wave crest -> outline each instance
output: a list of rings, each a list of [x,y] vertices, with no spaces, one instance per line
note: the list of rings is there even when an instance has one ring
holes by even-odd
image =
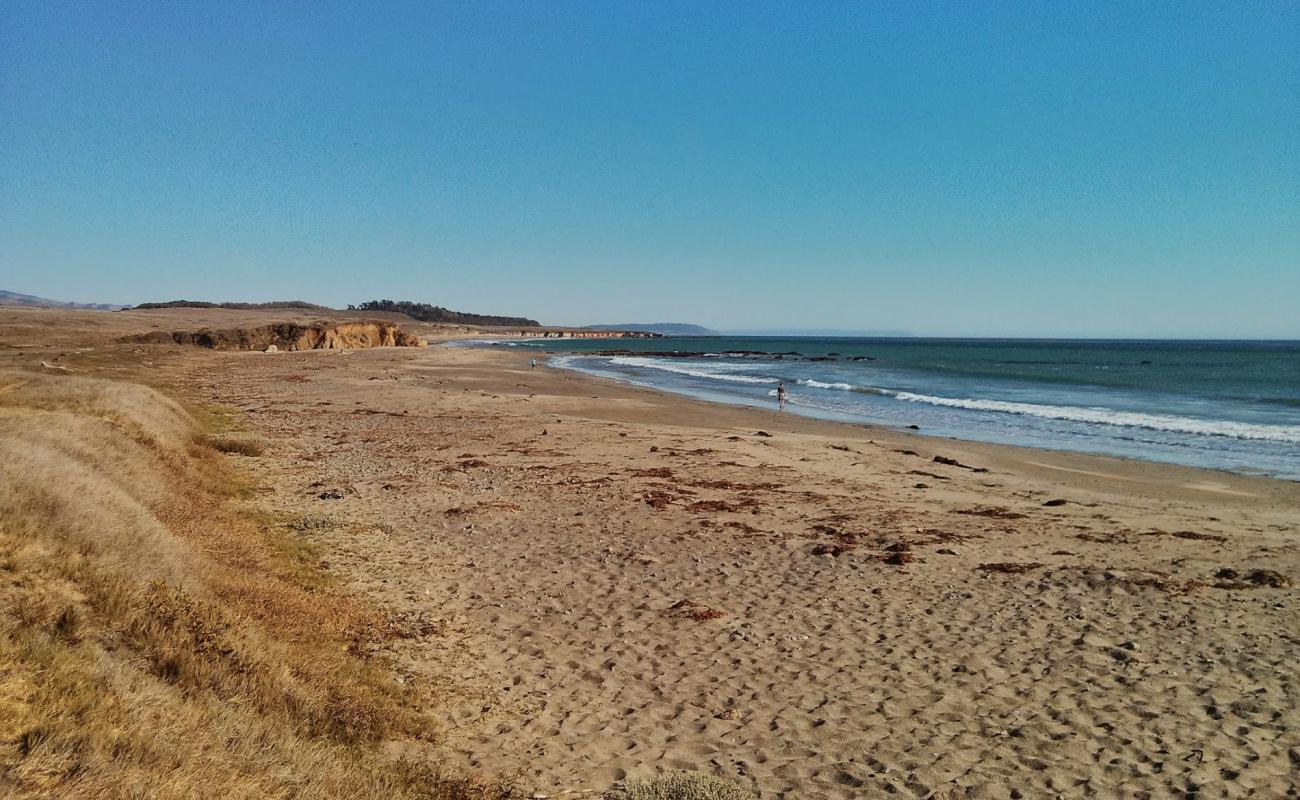
[[[1300,444],[1300,426],[1288,425],[1274,425],[1217,420],[1207,420],[1167,415],[1120,411],[1110,409],[1044,405],[994,400],[949,398],[906,392],[896,392],[893,397],[900,400],[944,407],[1015,414],[1052,419],[1200,435],[1292,443]]]
[[[653,369],[700,378],[752,384],[776,384],[780,380],[776,378],[739,374],[735,374],[747,370],[754,369],[756,365],[738,364],[703,364],[688,366],[664,360],[643,357],[625,356],[616,356],[610,359],[610,363],[625,366]]]

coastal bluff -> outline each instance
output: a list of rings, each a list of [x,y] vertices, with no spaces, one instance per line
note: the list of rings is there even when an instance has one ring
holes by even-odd
[[[422,338],[402,330],[398,324],[385,321],[361,321],[336,323],[323,321],[312,323],[276,323],[257,326],[215,330],[206,328],[195,331],[155,331],[123,337],[122,342],[142,344],[172,344],[191,345],[219,350],[281,350],[360,349],[378,347],[419,347],[427,345]]]

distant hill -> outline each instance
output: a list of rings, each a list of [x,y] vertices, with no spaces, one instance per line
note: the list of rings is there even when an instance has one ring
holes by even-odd
[[[455,311],[425,303],[416,303],[408,301],[372,300],[355,306],[349,305],[348,310],[401,313],[423,322],[474,325],[488,326],[541,327],[538,321],[525,318],[474,314]]]
[[[695,324],[677,323],[629,323],[627,324],[606,324],[585,326],[585,330],[614,331],[635,331],[657,333],[669,336],[699,336],[716,335],[717,332]]]
[[[258,303],[225,302],[219,303],[203,301],[175,300],[173,301],[141,303],[133,308],[144,310],[151,309],[184,308],[223,309],[238,310],[260,310],[289,309],[323,311],[332,311],[332,308],[303,301],[277,301]]]
[[[88,304],[53,300],[0,289],[0,306],[19,307],[61,308],[87,310],[118,310],[124,307],[120,305],[96,303]]]

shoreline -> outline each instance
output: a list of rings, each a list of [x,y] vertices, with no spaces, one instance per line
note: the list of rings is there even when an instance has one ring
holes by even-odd
[[[1070,400],[1055,398],[1043,402],[1015,401],[1010,409],[1001,408],[1002,401],[986,401],[997,407],[984,409],[969,405],[984,402],[913,394],[927,389],[873,390],[886,396],[922,402],[914,417],[906,407],[835,408],[839,402],[857,403],[818,395],[817,388],[850,389],[849,383],[819,383],[823,381],[855,381],[853,377],[839,375],[817,379],[786,378],[787,383],[810,384],[812,395],[802,399],[798,386],[788,412],[807,417],[901,431],[919,423],[921,436],[1017,447],[1044,452],[1070,452],[1146,463],[1206,469],[1221,474],[1300,482],[1300,469],[1284,436],[1293,436],[1300,427],[1281,424],[1233,422],[1228,416],[1219,421],[1174,415],[1163,411],[1105,411],[1106,420],[1077,417],[1074,413],[1100,414],[1104,409],[1093,409],[1081,400],[1070,406]],[[677,366],[665,366],[666,374],[634,375],[585,360],[601,354],[578,350],[571,352],[525,347],[524,352],[546,358],[548,366],[683,397],[742,407],[765,408],[766,402],[747,387],[697,385],[699,380],[677,378]],[[479,338],[480,344],[454,344],[506,351],[517,348],[493,347],[501,339]],[[1182,425],[1221,427],[1228,430],[1204,432]],[[1253,430],[1239,435],[1232,430],[1237,424]],[[1139,443],[1155,436],[1145,447]],[[686,375],[706,375],[686,370]],[[942,409],[940,418],[930,418]],[[745,377],[746,382],[763,382]]]
[[[971,438],[940,433],[926,433],[924,429],[893,426],[864,419],[854,419],[853,415],[791,404],[788,413],[811,419],[892,432],[897,434],[922,437],[931,440],[954,441],[1051,453],[1081,455],[1130,463],[1200,470],[1227,476],[1276,480],[1292,483],[1300,483],[1300,477],[1294,478],[1270,473],[1258,468],[1238,470],[1165,461],[1102,451],[1077,450],[1055,447]],[[767,407],[757,402],[748,402],[740,398],[728,397],[722,393],[701,393],[658,386],[651,383],[596,374],[576,367],[561,366],[552,368],[569,370],[597,380],[605,380],[703,402],[763,410]],[[552,358],[564,356],[558,354],[547,354]]]
[[[998,442],[926,433],[922,430],[911,430],[864,420],[840,419],[795,411],[782,412],[756,403],[752,404],[721,396],[716,400],[685,391],[681,392],[633,380],[594,374],[577,368],[549,366],[549,360],[570,354],[545,352],[537,354],[540,366],[561,370],[604,387],[607,391],[628,390],[648,392],[673,400],[776,415],[776,419],[793,418],[854,429],[942,446],[938,442],[975,449],[992,448],[994,452],[1008,450],[1003,456],[1020,463],[1033,463],[1032,454],[1038,454],[1049,460],[1097,460],[1100,466],[1110,466],[1120,471],[1137,470],[1161,470],[1188,471],[1187,478],[1194,479],[1200,472],[1218,479],[1272,482],[1293,486],[1300,495],[1300,480],[1264,473],[1250,473],[1212,467],[1188,465],[1109,453],[1041,447],[1007,442]],[[500,354],[504,357],[518,356],[521,364],[526,366],[530,351],[513,352],[460,345],[465,348]],[[1096,471],[1063,466],[1058,469],[1085,474]],[[452,338],[440,340],[430,339],[430,346],[445,346]],[[479,341],[473,337],[455,337],[460,341]],[[1041,465],[1051,469],[1059,468],[1051,465]]]

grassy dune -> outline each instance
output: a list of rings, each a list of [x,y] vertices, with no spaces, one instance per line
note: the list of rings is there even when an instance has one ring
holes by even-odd
[[[499,786],[445,774],[426,763],[396,761],[380,755],[381,745],[392,740],[437,742],[437,727],[421,689],[399,685],[365,653],[374,642],[405,633],[377,609],[335,588],[298,544],[269,520],[242,513],[236,500],[246,491],[226,452],[255,455],[258,444],[227,435],[156,390],[134,383],[0,371],[0,795],[8,797],[279,797],[494,798],[506,796]]]

